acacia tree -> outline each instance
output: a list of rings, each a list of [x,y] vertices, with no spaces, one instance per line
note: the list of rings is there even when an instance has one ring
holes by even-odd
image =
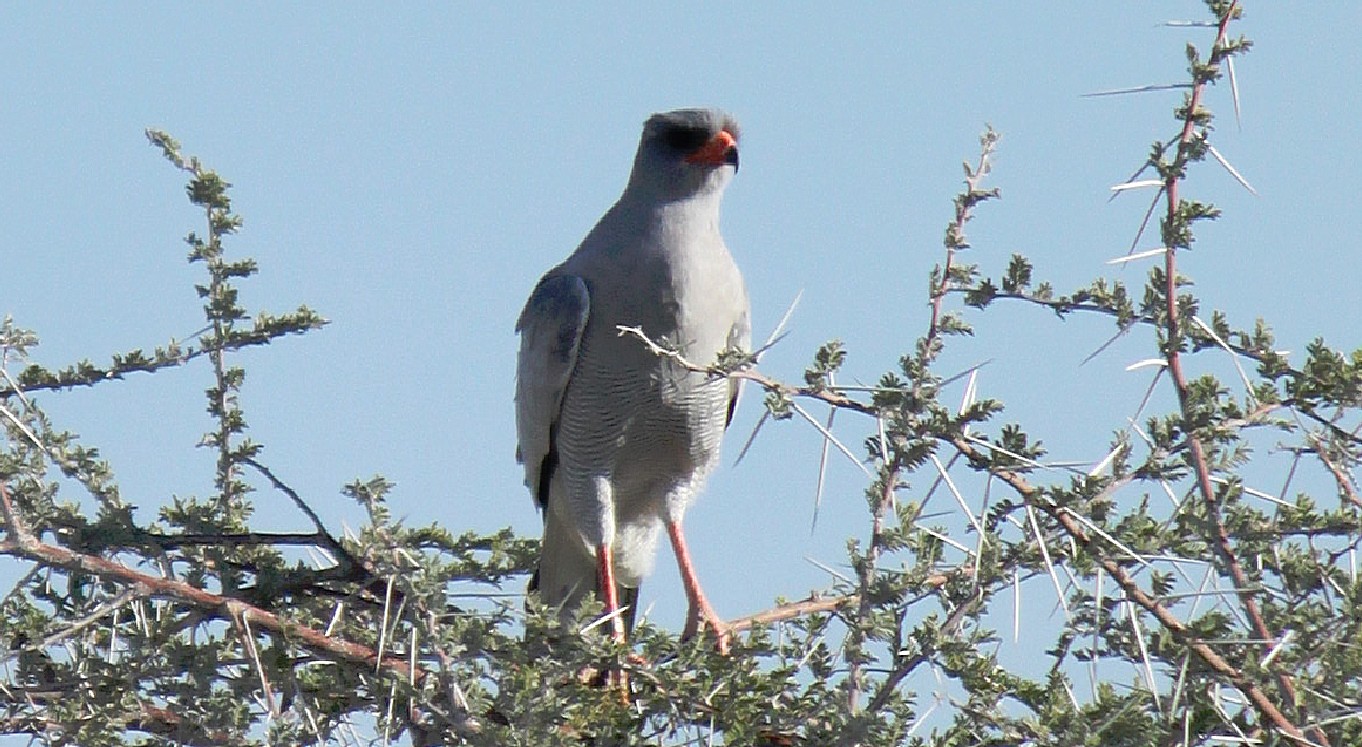
[[[205,234],[189,234],[190,259],[203,267],[204,332],[192,341],[52,370],[28,362],[37,337],[6,319],[0,329],[0,415],[7,435],[0,453],[0,551],[22,569],[0,607],[0,731],[54,744],[265,744],[372,743],[508,745],[579,743],[847,745],[1362,745],[1358,581],[1349,563],[1362,536],[1362,502],[1352,475],[1361,457],[1362,350],[1345,355],[1316,340],[1299,362],[1277,353],[1265,322],[1238,328],[1191,293],[1177,263],[1198,222],[1218,217],[1216,208],[1183,195],[1185,174],[1215,152],[1206,94],[1250,44],[1229,34],[1239,4],[1212,0],[1209,50],[1188,49],[1189,79],[1175,138],[1158,143],[1126,186],[1155,193],[1136,241],[1157,221],[1159,265],[1138,289],[1104,278],[1064,295],[1037,279],[1028,259],[1014,255],[995,279],[966,261],[966,222],[997,192],[985,186],[998,136],[986,131],[945,234],[944,256],[930,274],[931,321],[915,346],[872,387],[840,387],[834,377],[846,354],[837,342],[821,347],[799,385],[760,372],[753,354],[736,351],[716,362],[681,361],[710,375],[744,378],[765,390],[769,418],[806,420],[867,469],[868,535],[847,545],[852,575],[821,593],[730,622],[737,635],[730,656],[642,622],[627,646],[591,632],[597,607],[567,627],[533,603],[493,594],[504,585],[519,589],[536,556],[534,539],[403,526],[388,511],[383,477],[351,482],[343,491],[367,511],[368,521],[353,537],[338,538],[264,462],[237,401],[244,375],[233,354],[326,323],[306,306],[280,317],[247,311],[236,286],[257,271],[254,261],[229,259],[225,243],[239,226],[223,179],[158,131],[149,140],[188,177],[188,197],[205,214]],[[1084,471],[1048,464],[1038,440],[1019,425],[999,424],[1003,403],[972,396],[971,375],[943,374],[939,358],[1002,302],[1110,318],[1118,334],[1146,339],[1154,362],[1151,389],[1172,389],[1177,405],[1167,413],[1144,413],[1114,434],[1103,458]],[[208,447],[216,452],[214,493],[175,501],[139,524],[97,451],[51,423],[30,394],[90,386],[188,364],[210,368]],[[986,614],[1026,584],[1050,589],[1065,614],[1048,629],[1047,665],[1032,673],[1001,665]],[[1295,456],[1279,496],[1252,490],[1244,476],[1267,437]],[[305,531],[272,534],[252,530],[252,495],[263,488],[291,499]],[[864,446],[853,450],[808,414],[814,403],[861,417]],[[604,666],[630,672],[627,699],[581,674]],[[1093,662],[1128,675],[1075,687]],[[925,694],[932,676],[948,682],[946,701]],[[298,561],[298,547],[315,550],[326,562]],[[632,330],[659,355],[679,356]]]

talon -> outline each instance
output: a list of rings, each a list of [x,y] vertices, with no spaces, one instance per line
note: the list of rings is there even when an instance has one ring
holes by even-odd
[[[721,628],[716,628],[715,632],[716,640],[716,648],[719,653],[724,656],[728,656],[731,649],[731,641],[732,635],[730,629],[729,631],[726,625]]]
[[[721,655],[726,655],[730,653],[732,633],[728,625],[715,614],[712,609],[708,608],[708,604],[701,600],[703,606],[699,609],[692,612],[682,633],[681,640],[688,640],[705,631],[710,631],[714,635],[716,648]]]

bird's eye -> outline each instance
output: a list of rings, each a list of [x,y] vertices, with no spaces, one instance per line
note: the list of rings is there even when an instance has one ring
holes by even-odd
[[[675,126],[667,129],[662,135],[663,142],[670,148],[683,153],[689,153],[703,146],[712,138],[708,129],[703,127],[697,127]]]

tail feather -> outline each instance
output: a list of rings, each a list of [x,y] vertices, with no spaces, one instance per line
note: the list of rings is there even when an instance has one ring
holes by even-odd
[[[589,594],[597,591],[598,577],[595,557],[583,544],[576,529],[554,511],[548,508],[545,512],[545,521],[539,565],[531,580],[530,591],[537,592],[544,605],[560,609],[560,618],[566,623],[580,607]],[[623,609],[622,616],[626,633],[632,632],[636,618],[639,588],[616,585],[617,596]]]
[[[594,558],[583,545],[575,528],[571,526],[550,506],[544,513],[544,527],[539,565],[536,574],[537,588],[541,601],[548,607],[561,609],[565,620],[581,605],[587,594],[596,588],[596,570]]]
[[[617,585],[618,598],[623,611],[621,615],[626,635],[631,635],[636,621],[640,586],[630,587]]]

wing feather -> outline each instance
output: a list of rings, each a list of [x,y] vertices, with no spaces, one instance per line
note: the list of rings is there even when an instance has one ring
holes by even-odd
[[[516,392],[517,458],[525,467],[525,483],[533,492],[536,503],[542,508],[547,501],[549,481],[557,461],[554,441],[564,393],[572,376],[589,313],[589,294],[586,284],[579,276],[550,274],[541,279],[524,307],[516,326],[521,338],[517,366]]]
[[[751,332],[750,311],[744,302],[744,309],[738,320],[730,331],[728,343],[730,348],[735,348],[743,351],[750,352],[751,346]],[[725,429],[731,424],[740,397],[743,380],[730,378],[728,383],[730,391],[728,407],[725,422]]]

